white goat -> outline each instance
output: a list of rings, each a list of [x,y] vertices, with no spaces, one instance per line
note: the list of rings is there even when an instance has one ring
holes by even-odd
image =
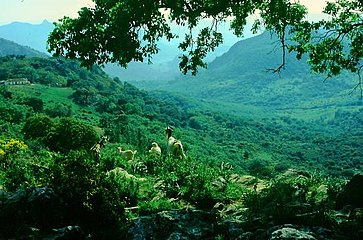
[[[108,137],[106,136],[102,136],[102,138],[90,148],[91,154],[97,159],[99,159],[101,155],[101,152],[103,148],[108,141]]]
[[[137,150],[131,151],[133,150],[124,150],[123,152],[122,147],[117,147],[118,150],[120,154],[121,158],[125,159],[126,160],[133,160],[135,155],[137,152]]]
[[[173,156],[178,158],[181,159],[186,158],[186,156],[184,152],[183,146],[180,140],[175,139],[172,135],[173,130],[169,125],[165,130],[168,142],[168,147],[167,152],[168,150],[168,155],[172,154]]]
[[[157,155],[160,156],[161,154],[161,149],[157,143],[155,141],[154,143],[153,141],[152,146],[149,151],[149,153],[153,155]]]

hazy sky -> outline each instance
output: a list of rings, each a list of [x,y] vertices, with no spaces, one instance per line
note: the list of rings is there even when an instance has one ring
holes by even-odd
[[[51,22],[56,21],[64,16],[76,17],[78,11],[81,7],[88,6],[93,6],[93,2],[90,0],[0,0],[0,25],[2,25],[17,21],[18,22],[40,23],[45,19]],[[301,0],[301,3],[305,4],[309,9],[310,13],[319,13],[324,5],[326,0]]]

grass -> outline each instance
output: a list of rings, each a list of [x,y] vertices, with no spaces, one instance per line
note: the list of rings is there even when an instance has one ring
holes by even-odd
[[[92,107],[83,107],[76,104],[72,101],[71,96],[75,91],[71,88],[67,88],[63,87],[61,88],[55,87],[51,87],[39,84],[33,84],[29,85],[21,85],[9,86],[9,90],[14,93],[16,98],[36,97],[40,99],[44,102],[44,109],[54,106],[55,103],[58,103],[71,106],[72,111],[75,118],[79,120],[83,121],[92,125],[98,125],[99,120],[100,116],[96,113]]]

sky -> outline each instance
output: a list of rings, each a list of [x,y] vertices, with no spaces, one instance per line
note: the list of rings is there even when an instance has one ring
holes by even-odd
[[[63,17],[63,16],[76,17],[78,10],[82,7],[91,7],[94,5],[92,0],[0,0],[0,25],[4,25],[8,24],[12,22],[26,22],[35,24],[40,23],[44,20],[48,20],[50,22],[54,22]],[[301,3],[308,7],[310,13],[315,14],[320,13],[325,3],[325,0],[300,0]]]

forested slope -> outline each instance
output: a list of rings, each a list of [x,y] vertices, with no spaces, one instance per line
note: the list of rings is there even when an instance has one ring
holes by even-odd
[[[315,224],[333,228],[329,225],[330,217],[326,213],[333,210],[329,205],[335,202],[336,194],[324,195],[324,201],[311,205],[311,201],[319,201],[320,185],[330,184],[333,194],[340,190],[344,180],[363,170],[359,152],[362,141],[362,130],[354,127],[361,123],[363,111],[340,111],[323,122],[299,120],[285,116],[270,118],[228,115],[218,110],[224,106],[163,92],[142,91],[130,84],[108,76],[98,67],[87,70],[74,61],[51,58],[8,56],[0,58],[1,78],[29,78],[31,85],[1,85],[0,106],[0,162],[0,182],[4,209],[0,209],[0,219],[13,219],[13,221],[1,222],[0,234],[7,237],[23,236],[24,226],[32,226],[30,236],[47,236],[51,229],[77,224],[96,239],[125,239],[132,219],[146,215],[157,214],[165,210],[176,211],[192,208],[206,211],[218,220],[223,227],[214,229],[207,239],[213,239],[218,236],[227,236],[224,219],[234,222],[243,215],[244,222],[239,226],[252,232],[251,223],[255,215],[261,218],[261,227],[269,225],[271,214],[275,220],[274,224],[287,223],[309,223],[308,218],[296,216],[302,211],[309,214],[324,208]],[[167,142],[164,135],[164,128],[169,125],[174,126],[174,136],[182,141],[187,158],[182,160],[166,157]],[[8,206],[10,199],[23,199],[27,196],[38,196],[38,201],[45,194],[42,206],[48,206],[46,213],[58,212],[53,215],[44,215],[40,218],[32,201],[20,208],[15,204]],[[109,138],[98,159],[90,151],[92,145],[105,135]],[[137,151],[134,161],[123,160],[116,149],[120,147]],[[286,206],[283,213],[272,207],[258,208],[259,201],[281,204],[281,198]],[[149,156],[148,150],[155,140],[162,147],[162,157]],[[281,180],[280,176],[292,167],[299,176]],[[306,207],[289,209],[297,201]],[[151,233],[163,237],[163,231]],[[61,212],[51,206],[61,206]],[[283,191],[276,195],[276,188]]]
[[[295,58],[295,52],[287,53],[285,67],[278,73],[273,72],[282,62],[282,51],[276,36],[266,32],[257,36],[237,42],[224,54],[208,64],[208,69],[200,71],[196,77],[188,76],[171,82],[161,87],[168,91],[178,92],[193,97],[205,100],[224,103],[231,106],[229,110],[238,109],[241,113],[246,113],[245,109],[261,110],[261,112],[276,114],[282,112],[286,109],[291,111],[297,115],[301,113],[300,109],[315,108],[325,109],[332,105],[339,106],[362,104],[359,90],[352,91],[358,81],[358,75],[343,73],[337,77],[326,79],[326,76],[312,73],[306,61],[306,57],[299,61]]]
[[[47,57],[48,55],[35,50],[29,47],[19,45],[14,42],[7,40],[3,38],[0,38],[0,56],[14,55],[18,55],[33,56]]]

